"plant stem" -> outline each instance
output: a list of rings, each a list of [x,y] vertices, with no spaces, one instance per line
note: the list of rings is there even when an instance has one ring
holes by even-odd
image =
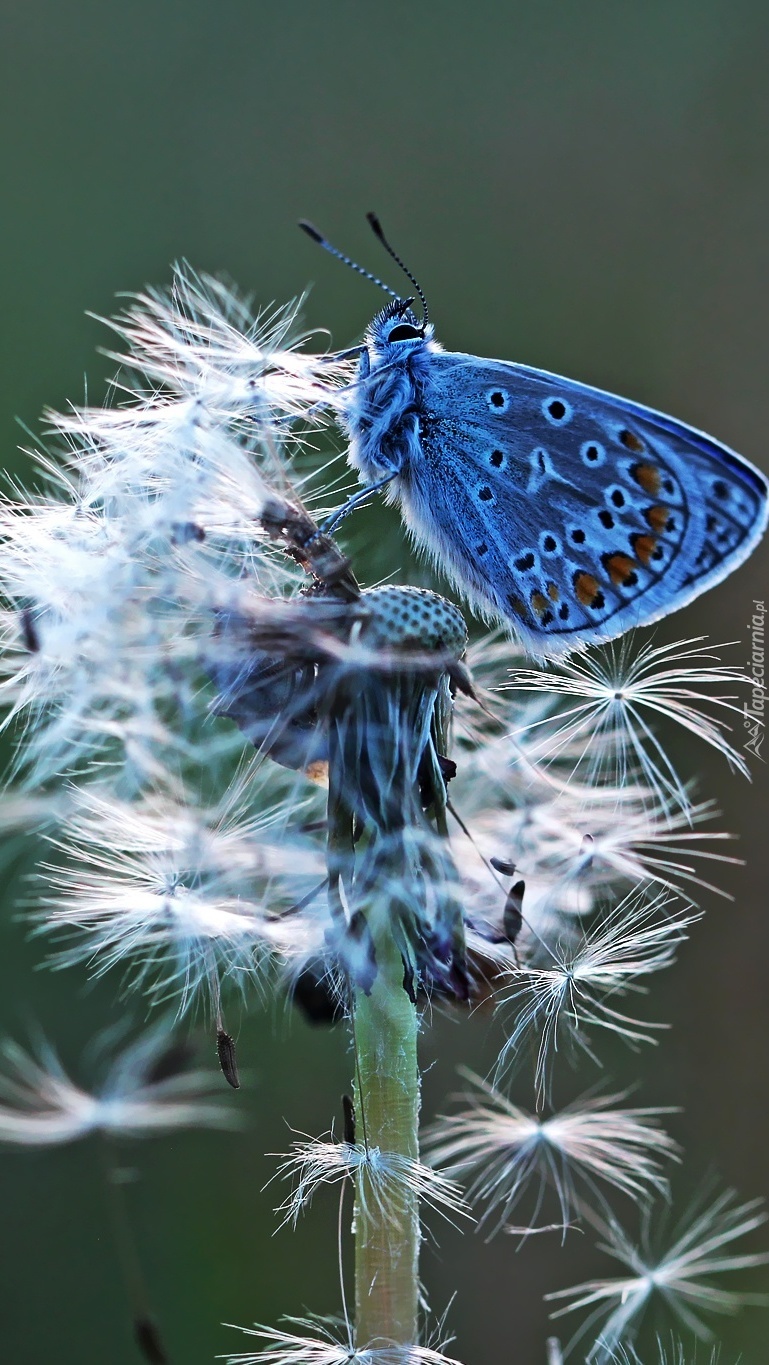
[[[403,964],[385,915],[374,934],[377,974],[369,996],[358,990],[355,997],[354,1024],[357,1059],[356,1098],[358,1140],[385,1153],[396,1153],[416,1161],[418,1154],[419,1076],[417,1060],[418,1013],[403,988]],[[361,1348],[382,1341],[406,1346],[417,1343],[418,1273],[420,1234],[418,1199],[409,1189],[401,1188],[399,1199],[387,1208],[386,1217],[376,1199],[356,1197],[354,1229],[356,1252],[356,1338]]]

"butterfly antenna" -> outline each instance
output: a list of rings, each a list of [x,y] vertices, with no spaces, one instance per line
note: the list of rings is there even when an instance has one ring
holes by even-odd
[[[426,326],[429,320],[429,312],[424,292],[415,277],[392,247],[385,235],[378,216],[370,211],[366,216],[369,224],[375,235],[384,247],[390,256],[410,281],[417,293],[423,310],[423,326]]]
[[[298,226],[315,242],[337,259],[368,280],[376,285],[393,298],[401,301],[398,294],[372,273],[362,267],[331,244],[313,224],[306,220],[299,220]]]

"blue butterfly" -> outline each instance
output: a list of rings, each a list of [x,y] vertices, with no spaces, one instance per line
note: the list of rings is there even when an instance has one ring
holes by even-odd
[[[384,237],[377,219],[369,214],[372,228],[414,285],[423,307],[421,319],[411,309],[414,298],[393,299],[370,323],[359,352],[358,380],[340,394],[340,419],[350,439],[349,459],[370,488],[387,486],[389,500],[398,502],[408,529],[483,616],[504,621],[532,653],[549,657],[613,638],[677,610],[731,573],[753,550],[765,530],[769,508],[767,480],[752,464],[704,433],[639,404],[536,368],[444,350],[434,339],[423,292]],[[334,249],[311,225],[301,224],[315,240],[363,274],[388,288]]]

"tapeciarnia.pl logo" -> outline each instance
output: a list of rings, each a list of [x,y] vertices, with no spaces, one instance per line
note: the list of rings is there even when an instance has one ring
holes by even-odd
[[[744,706],[744,726],[748,734],[744,747],[763,761],[761,750],[765,735],[765,636],[764,625],[766,610],[764,601],[753,599],[753,614],[747,626],[750,636],[750,656],[747,662],[748,674],[752,681],[751,701]]]

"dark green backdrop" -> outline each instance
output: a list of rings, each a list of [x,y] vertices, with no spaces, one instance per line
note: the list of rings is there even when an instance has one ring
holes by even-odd
[[[115,292],[167,280],[171,260],[184,255],[199,269],[225,271],[265,303],[293,295],[317,280],[306,312],[341,344],[355,340],[380,299],[374,290],[317,252],[293,227],[297,216],[311,216],[356,257],[385,268],[362,216],[375,207],[427,289],[440,339],[450,347],[522,360],[633,395],[713,431],[766,468],[769,166],[769,11],[745,0],[548,3],[437,3],[271,0],[2,0],[0,43],[1,431],[5,463],[19,469],[17,416],[33,423],[42,406],[81,398],[86,370],[93,398],[106,368],[93,349],[103,339],[84,311],[109,312]],[[341,1034],[315,1035],[297,1021],[265,1014],[240,1024],[240,1056],[254,1079],[251,1130],[237,1137],[193,1135],[130,1150],[125,1159],[138,1170],[130,1195],[144,1258],[173,1361],[193,1365],[247,1344],[219,1322],[275,1321],[281,1312],[337,1310],[332,1201],[322,1200],[296,1233],[271,1234],[274,1191],[259,1192],[273,1166],[260,1153],[285,1150],[292,1126],[312,1133],[326,1129],[351,1070]],[[654,1015],[674,1022],[659,1048],[622,1059],[622,1083],[640,1077],[639,1102],[684,1105],[671,1125],[688,1150],[683,1194],[711,1170],[749,1196],[769,1189],[765,1057],[769,1020],[765,769],[759,765],[751,788],[706,756],[690,754],[749,865],[723,872],[736,901],[715,903],[674,971],[655,985]],[[127,1363],[135,1359],[93,1151],[78,1149],[2,1158],[2,1358],[23,1365]],[[565,1254],[541,1238],[517,1255],[511,1238],[491,1244],[449,1232],[425,1252],[424,1273],[437,1309],[459,1288],[452,1316],[467,1365],[498,1359],[540,1365],[547,1328],[541,1292],[582,1279],[598,1266],[587,1239],[576,1236]],[[114,980],[90,990],[77,975],[33,974],[37,955],[8,908],[1,926],[0,1030],[16,1034],[41,1023],[69,1061],[116,1009]],[[751,600],[767,596],[767,551],[664,631],[744,640]],[[455,1061],[489,1062],[487,1023],[435,1020],[425,1045],[428,1110],[451,1088]],[[724,1328],[724,1360],[765,1361],[768,1324],[756,1310]],[[397,568],[396,537],[370,573]]]

